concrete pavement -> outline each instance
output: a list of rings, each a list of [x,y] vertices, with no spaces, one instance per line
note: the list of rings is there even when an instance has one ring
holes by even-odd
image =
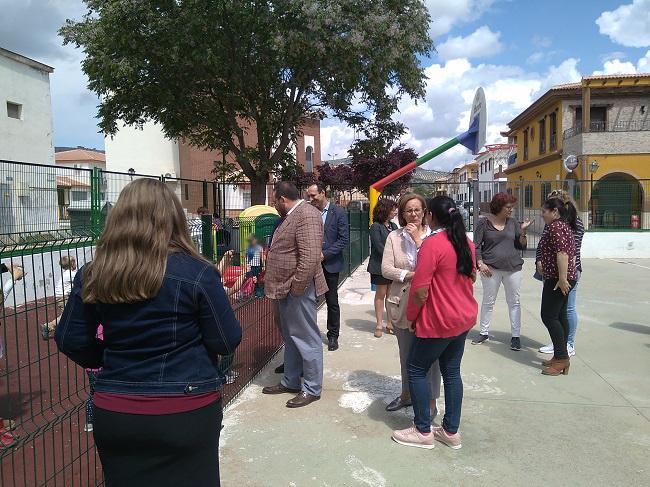
[[[537,348],[550,341],[539,317],[541,285],[532,279],[533,264],[527,260],[522,295],[522,352],[509,350],[510,333],[503,291],[496,305],[489,343],[473,347],[468,341],[462,368],[465,390],[461,428],[464,448],[456,452],[438,443],[433,451],[399,446],[389,439],[392,429],[408,427],[412,420],[412,409],[388,414],[383,407],[400,392],[398,347],[394,337],[373,338],[372,295],[369,291],[369,278],[363,267],[340,289],[343,325],[339,351],[325,353],[325,379],[322,400],[306,408],[291,411],[283,405],[290,396],[262,396],[261,387],[279,381],[272,369],[281,361],[281,353],[225,413],[221,450],[222,486],[276,487],[349,486],[395,487],[440,485],[457,486],[650,486],[650,279],[650,261],[585,260],[578,298],[580,326],[570,375],[562,377],[541,376]],[[325,330],[325,309],[319,312],[320,329]],[[481,283],[476,284],[475,296],[480,303]]]

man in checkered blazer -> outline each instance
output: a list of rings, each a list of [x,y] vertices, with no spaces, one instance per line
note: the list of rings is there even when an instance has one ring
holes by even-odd
[[[287,402],[287,407],[294,408],[306,406],[320,399],[323,376],[323,347],[320,331],[317,324],[316,299],[328,291],[321,264],[321,252],[323,237],[323,227],[321,213],[311,205],[300,199],[299,192],[292,182],[279,182],[274,189],[275,206],[281,216],[281,220],[273,236],[266,263],[265,290],[267,297],[276,301],[279,309],[280,325],[285,343],[284,362],[284,375],[280,384],[262,389],[265,394],[294,393],[295,397]],[[301,374],[305,379],[301,385]]]

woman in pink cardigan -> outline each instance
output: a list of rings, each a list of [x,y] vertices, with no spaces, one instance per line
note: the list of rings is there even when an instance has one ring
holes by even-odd
[[[424,240],[432,233],[426,222],[426,204],[424,198],[414,193],[402,195],[398,205],[398,217],[401,228],[390,233],[385,244],[381,268],[383,276],[391,281],[386,302],[386,308],[389,322],[393,327],[398,343],[400,359],[402,386],[401,394],[386,407],[386,411],[395,411],[412,405],[406,367],[409,354],[414,338],[414,324],[406,318],[406,306],[419,250]],[[441,375],[437,360],[427,374],[427,382],[430,386],[432,419],[437,415],[436,399],[440,397]]]

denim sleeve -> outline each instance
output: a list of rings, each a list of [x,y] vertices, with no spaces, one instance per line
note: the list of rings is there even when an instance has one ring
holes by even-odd
[[[104,343],[96,337],[100,321],[94,304],[84,303],[81,296],[82,288],[82,268],[75,277],[72,289],[60,320],[55,332],[55,338],[59,351],[84,368],[99,368],[103,366]]]
[[[224,356],[232,354],[241,341],[242,331],[240,324],[236,317],[224,290],[219,273],[214,267],[210,266],[201,273],[196,284],[195,292],[196,302],[198,306],[199,324],[201,330],[203,342],[208,351],[215,356],[219,355]]]

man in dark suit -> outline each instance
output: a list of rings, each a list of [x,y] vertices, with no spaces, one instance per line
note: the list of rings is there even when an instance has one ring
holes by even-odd
[[[345,210],[331,202],[327,197],[326,189],[322,183],[317,183],[310,186],[307,191],[307,197],[311,204],[321,212],[324,229],[324,234],[321,257],[323,270],[328,288],[326,295],[326,300],[328,311],[327,325],[328,333],[328,351],[338,350],[338,342],[340,327],[340,309],[338,299],[338,291],[339,275],[343,268],[344,262],[343,253],[349,242],[349,229],[347,215]]]

